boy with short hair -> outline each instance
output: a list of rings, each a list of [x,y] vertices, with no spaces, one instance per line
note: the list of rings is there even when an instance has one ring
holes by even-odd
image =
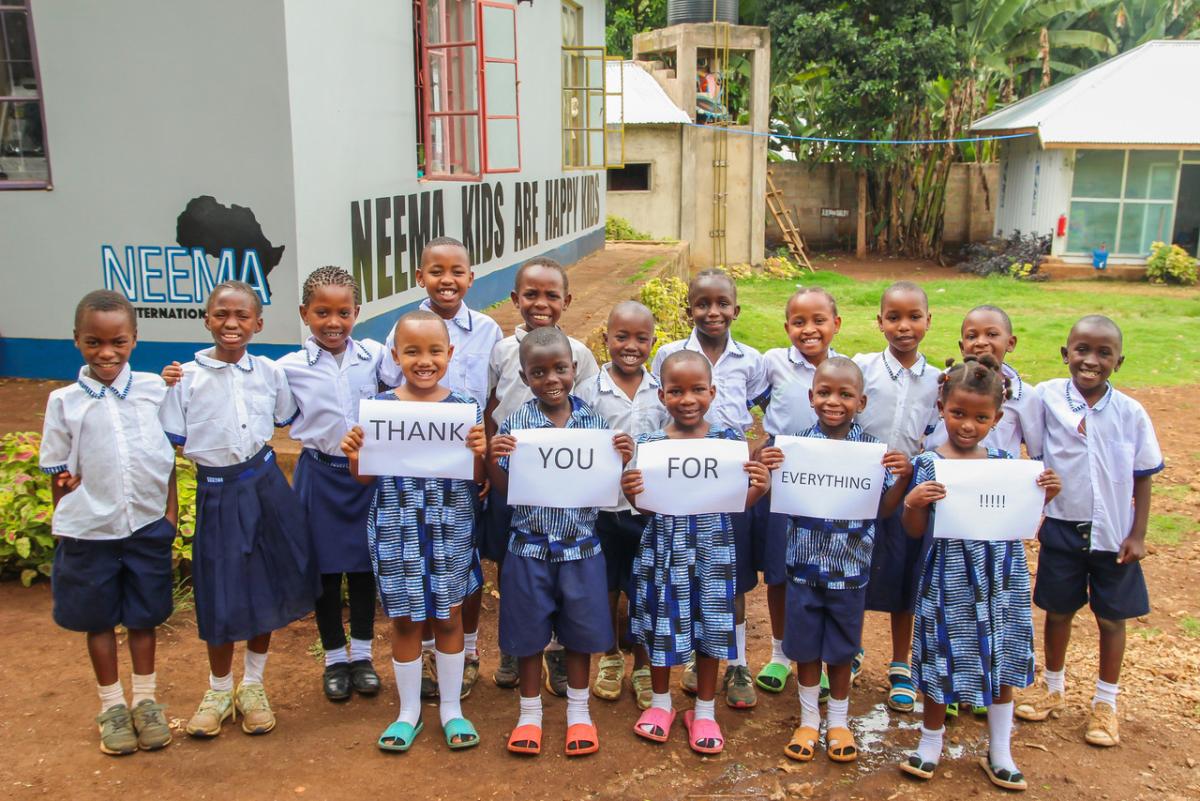
[[[1087,602],[1099,626],[1099,674],[1084,738],[1090,744],[1103,747],[1119,745],[1117,710],[1118,683],[1124,654],[1126,619],[1148,614],[1151,608],[1140,562],[1146,552],[1145,541],[1150,509],[1152,476],[1165,466],[1150,418],[1140,403],[1114,388],[1108,379],[1124,363],[1122,331],[1110,318],[1089,314],[1075,323],[1061,352],[1071,378],[1047,380],[1036,388],[1044,410],[1043,460],[1062,478],[1062,492],[1046,506],[1046,516],[1039,534],[1040,548],[1033,602],[1047,612],[1044,633],[1045,662],[1044,683],[1018,696],[1015,716],[1028,721],[1043,721],[1064,707],[1065,663],[1073,616]]]

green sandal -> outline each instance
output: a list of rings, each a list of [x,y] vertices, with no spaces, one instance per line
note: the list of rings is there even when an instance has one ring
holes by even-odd
[[[454,718],[442,726],[447,746],[453,750],[465,749],[478,745],[480,741],[477,731],[471,722],[464,718]]]
[[[946,713],[947,723],[959,718],[959,704],[955,702],[946,705],[945,715]]]
[[[418,721],[415,727],[407,722],[395,721],[387,727],[377,740],[377,745],[380,750],[392,752],[406,752],[411,746],[423,729],[423,721]]]
[[[767,662],[756,676],[755,682],[761,689],[773,693],[779,693],[784,690],[788,679],[791,674],[791,667],[777,662]]]
[[[916,691],[912,682],[910,666],[903,662],[893,662],[889,664],[888,677],[891,687],[887,700],[887,705],[892,709],[899,712],[911,712],[914,708],[916,697]]]

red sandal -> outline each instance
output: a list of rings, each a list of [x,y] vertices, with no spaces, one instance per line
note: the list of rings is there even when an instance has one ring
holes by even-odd
[[[599,749],[598,733],[593,723],[579,723],[568,727],[566,736],[565,753],[568,757],[581,756],[596,753]]]
[[[531,724],[526,724],[515,728],[508,739],[507,748],[510,752],[525,755],[540,755],[542,731],[541,727]]]

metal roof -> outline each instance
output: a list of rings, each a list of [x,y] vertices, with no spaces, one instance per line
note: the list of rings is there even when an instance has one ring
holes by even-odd
[[[1044,148],[1097,145],[1130,145],[1195,147],[1200,141],[1200,101],[1191,82],[1200,76],[1200,41],[1154,40],[1112,58],[1069,79],[1038,92],[972,123],[973,132],[1005,132],[1036,131]]]
[[[673,102],[651,74],[635,62],[627,61],[608,61],[605,65],[607,90],[613,93],[623,90],[624,125],[691,123],[689,116]],[[605,111],[606,123],[611,125],[622,124],[622,109],[614,102],[607,102]]]

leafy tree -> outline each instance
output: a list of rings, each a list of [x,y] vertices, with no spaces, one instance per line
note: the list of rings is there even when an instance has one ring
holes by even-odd
[[[622,55],[628,58],[632,53],[632,39],[635,34],[666,26],[666,0],[619,0],[615,2],[606,2],[606,48],[609,55]]]

